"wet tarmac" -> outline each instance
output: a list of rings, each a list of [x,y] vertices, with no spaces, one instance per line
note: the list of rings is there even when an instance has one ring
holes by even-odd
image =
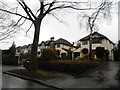
[[[86,75],[81,77],[82,76],[77,75],[77,76],[66,74],[61,73],[65,76],[63,77],[52,79],[50,79],[45,81],[46,83],[51,85],[56,86],[63,88],[120,88],[120,81],[116,80],[114,79],[116,78],[114,78],[117,72],[120,68],[119,69],[120,63],[120,62],[117,62],[109,61],[106,65],[100,68],[93,70],[93,71]],[[15,77],[3,74],[2,79],[3,84],[3,88],[47,88],[49,87],[32,82],[25,80]],[[23,68],[20,66],[3,66],[3,71],[5,71],[18,68]]]
[[[49,87],[35,83],[27,80],[22,79],[12,76],[4,74],[2,74],[2,78],[0,78],[2,82],[2,88],[49,88]],[[4,65],[2,68],[3,71],[7,71],[12,69],[16,69],[23,68],[22,66],[9,66],[5,65],[7,66]]]
[[[90,73],[89,74],[82,77],[78,76],[74,76],[65,74],[63,75],[66,76],[58,79],[50,79],[45,82],[48,83],[52,85],[58,86],[64,88],[120,88],[120,81],[116,80],[114,79],[116,78],[114,78],[119,68],[120,62],[115,62],[111,61],[109,62],[104,66]]]

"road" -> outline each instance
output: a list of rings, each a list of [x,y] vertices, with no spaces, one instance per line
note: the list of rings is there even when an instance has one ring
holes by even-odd
[[[83,77],[78,76],[80,75],[76,76],[75,76],[64,74],[65,77],[64,77],[57,79],[50,79],[45,82],[48,83],[52,85],[58,86],[64,88],[120,88],[120,81],[114,79],[115,76],[117,72],[120,68],[118,68],[120,65],[120,61],[119,63],[117,62],[111,61],[109,62],[104,66],[100,68],[95,70],[87,75]]]
[[[63,88],[120,88],[120,81],[114,79],[115,76],[117,72],[120,68],[119,69],[120,64],[119,64],[120,62],[115,62],[111,61],[109,62],[105,65],[102,67],[91,72],[87,75],[83,77],[78,76],[74,76],[66,74],[62,74],[65,76],[63,77],[56,78],[52,79],[50,79],[43,81],[45,82],[50,85],[51,85]],[[38,84],[25,80],[18,78],[3,74],[3,88],[48,88],[48,87]],[[4,71],[16,68],[21,68],[21,67],[5,66],[3,66],[3,71]]]
[[[0,90],[2,87],[2,66],[0,64]]]
[[[0,78],[0,81],[2,81],[2,88],[49,88],[49,87],[35,83],[27,80],[24,80],[19,78],[4,74],[2,74],[2,78]],[[4,66],[3,65],[2,70],[5,71],[13,69],[21,68],[23,67],[17,66]],[[1,72],[0,71],[0,73],[1,73]]]

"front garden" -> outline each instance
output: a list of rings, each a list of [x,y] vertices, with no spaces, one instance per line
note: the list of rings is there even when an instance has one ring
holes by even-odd
[[[83,57],[78,58],[80,57],[78,57],[74,60],[57,60],[57,55],[55,55],[55,52],[48,49],[45,49],[42,53],[41,57],[39,58],[38,59],[38,63],[39,61],[38,65],[39,69],[54,71],[61,72],[70,73],[79,74],[85,72],[86,72],[99,66],[100,66],[100,62],[99,59],[92,58],[94,59],[90,60],[87,58],[90,56],[86,55]]]
[[[23,77],[28,77],[32,79],[45,80],[52,78],[57,78],[63,76],[61,74],[53,73],[54,72],[49,72],[42,70],[29,71],[26,69],[14,69],[12,70],[7,72],[18,74],[17,75],[25,76]]]
[[[73,60],[75,61],[71,60],[67,61],[69,60],[60,60],[58,61],[53,61],[45,62],[43,63],[39,62],[39,69],[49,70],[52,71],[50,70],[55,71],[56,71],[68,73],[79,74],[85,72],[86,72],[99,66],[100,66],[100,62],[96,61],[89,61],[83,60],[85,61],[81,61]]]
[[[96,59],[94,58],[91,60],[88,59],[88,55],[86,53],[84,56],[80,57],[78,57],[74,60],[59,60],[58,57],[55,52],[48,49],[45,49],[42,53],[41,57],[38,58],[38,69],[40,70],[32,71],[28,71],[26,66],[26,69],[18,69],[10,71],[10,72],[24,76],[32,78],[42,79],[43,78],[45,79],[46,77],[46,79],[59,77],[61,75],[59,75],[55,73],[51,73],[52,70],[53,71],[58,72],[62,72],[70,74],[84,74],[82,73],[87,72],[100,66],[101,66],[102,63],[101,62],[99,59]],[[25,59],[21,59],[23,60],[24,63],[25,61]],[[49,70],[50,72],[48,72]],[[44,70],[46,71],[43,71]]]

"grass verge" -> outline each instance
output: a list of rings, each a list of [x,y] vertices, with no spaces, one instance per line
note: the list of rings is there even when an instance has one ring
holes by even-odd
[[[13,73],[20,75],[31,78],[32,79],[45,80],[52,78],[56,78],[61,77],[63,76],[60,74],[53,73],[44,71],[43,70],[29,71],[25,69],[14,69],[10,71],[7,71]]]

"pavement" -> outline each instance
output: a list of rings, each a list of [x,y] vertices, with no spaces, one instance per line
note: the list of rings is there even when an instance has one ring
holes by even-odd
[[[40,89],[48,88],[53,90],[53,89],[57,90],[55,89],[59,90],[58,89],[62,90],[62,88],[58,87],[53,86],[55,85],[50,85],[46,83],[43,81],[35,79],[32,79],[28,77],[26,77],[16,74],[9,72],[7,71],[14,69],[20,69],[24,67],[20,66],[3,66],[3,71],[2,80],[1,80],[3,84],[2,85],[1,87],[4,88],[42,88]]]
[[[33,82],[28,80],[22,79],[17,77],[11,76],[13,75],[3,74],[2,78],[3,77],[2,83],[3,82],[2,88],[5,89],[3,88],[7,88],[7,90],[12,89],[10,90],[14,89],[12,90],[16,89],[20,90],[18,88],[24,89],[25,88],[50,88],[48,87],[47,86],[36,83]]]
[[[63,73],[59,73],[64,75],[64,77],[57,78],[45,80],[46,81],[37,80],[33,79],[35,80],[31,80],[31,79],[27,77],[23,77],[18,75],[10,74],[12,73],[5,72],[5,74],[7,74],[18,77],[23,79],[32,81],[38,83],[45,85],[49,87],[51,87],[57,89],[73,88],[120,88],[120,81],[114,79],[115,76],[119,68],[117,67],[119,67],[119,63],[117,62],[111,62],[113,61],[110,62],[106,65],[98,70],[98,68],[96,71],[92,72],[86,76],[82,77],[78,76],[80,75],[76,76],[74,76],[67,74]]]

